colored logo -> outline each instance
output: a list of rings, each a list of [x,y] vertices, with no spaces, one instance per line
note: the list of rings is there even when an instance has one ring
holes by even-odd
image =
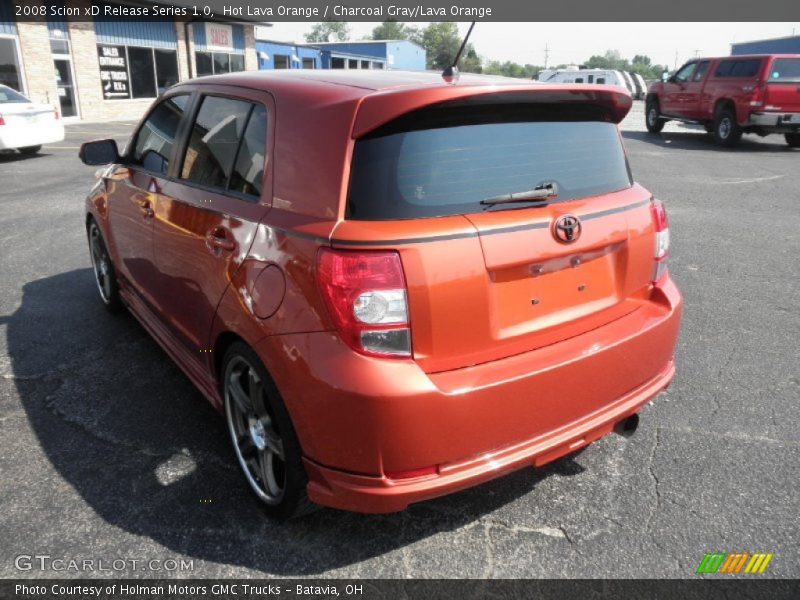
[[[727,574],[762,574],[766,569],[773,556],[773,553],[745,553],[706,553],[697,568],[695,573],[702,574],[712,574],[716,573]]]

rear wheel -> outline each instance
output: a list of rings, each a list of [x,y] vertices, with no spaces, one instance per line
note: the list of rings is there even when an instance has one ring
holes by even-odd
[[[114,268],[101,232],[95,221],[91,220],[87,230],[90,250],[90,254],[94,276],[101,299],[106,309],[113,313],[121,310],[123,305],[119,296],[119,289]]]
[[[280,519],[297,517],[312,511],[315,507],[308,499],[306,493],[307,476],[302,464],[300,446],[287,411],[274,384],[256,354],[243,343],[237,342],[228,349],[223,360],[223,379],[222,386],[226,419],[235,454],[248,484],[269,516]]]
[[[652,133],[658,133],[662,131],[665,124],[664,120],[660,118],[659,102],[655,100],[651,100],[646,103],[646,126],[648,131]]]
[[[36,146],[32,146],[19,148],[19,152],[24,155],[32,155],[36,154],[41,150],[42,146],[37,144]]]
[[[735,112],[728,108],[724,108],[718,111],[715,121],[714,137],[717,144],[724,147],[733,147],[738,143],[742,135],[742,131],[737,122]]]
[[[800,133],[786,133],[785,138],[788,145],[793,148],[797,148],[800,147]]]

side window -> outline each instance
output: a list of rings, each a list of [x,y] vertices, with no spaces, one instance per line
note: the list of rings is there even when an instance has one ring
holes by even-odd
[[[137,133],[135,143],[129,157],[129,163],[140,166],[147,170],[166,175],[169,169],[169,161],[179,124],[188,104],[189,95],[177,95],[164,100],[155,107]]]
[[[181,178],[203,185],[225,189],[232,170],[237,149],[252,105],[247,102],[220,97],[206,96],[203,100],[192,128],[181,171]]]
[[[725,60],[720,62],[714,74],[715,77],[729,77],[736,61],[732,60]]]
[[[263,105],[255,105],[252,111],[243,136],[229,185],[230,190],[256,197],[260,196],[265,165],[267,124],[267,112]]]
[[[704,77],[709,67],[710,61],[701,61],[698,66],[692,78],[692,81],[697,82],[701,81]]]
[[[266,109],[261,105],[255,105],[246,101],[206,95],[202,102],[191,131],[185,154],[180,177],[185,180],[207,186],[254,196],[260,196],[265,159],[267,116]]]
[[[756,76],[759,70],[761,64],[761,60],[754,59],[752,60],[745,60],[737,61],[732,70],[731,75],[732,77],[751,78]]]
[[[681,68],[674,76],[675,81],[683,83],[688,81],[693,69],[694,69],[696,63],[689,63]]]

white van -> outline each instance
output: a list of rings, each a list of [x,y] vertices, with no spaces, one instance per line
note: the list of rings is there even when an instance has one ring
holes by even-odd
[[[633,79],[630,73],[626,71],[621,71],[622,74],[625,81],[626,87],[631,94],[635,98],[636,96],[636,87]]]
[[[640,74],[636,73],[631,73],[631,77],[632,76],[637,89],[637,93],[634,97],[635,99],[642,100],[646,97],[647,89],[647,85],[644,79]]]
[[[624,77],[620,71],[614,70],[592,69],[560,69],[558,70],[544,70],[539,74],[538,81],[548,83],[572,83],[595,84],[604,84],[617,86],[627,90],[629,89]]]

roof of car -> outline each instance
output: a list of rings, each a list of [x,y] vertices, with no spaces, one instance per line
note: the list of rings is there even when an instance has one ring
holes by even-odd
[[[509,85],[541,85],[540,82],[505,77],[462,73],[457,83],[451,84],[444,81],[440,72],[431,71],[366,70],[297,70],[261,71],[250,71],[209,76],[192,80],[186,83],[233,85],[251,88],[272,90],[276,87],[290,87],[294,84],[315,83],[324,86],[342,86],[364,90],[364,95],[377,91],[407,89],[427,89],[457,85],[486,86]]]

